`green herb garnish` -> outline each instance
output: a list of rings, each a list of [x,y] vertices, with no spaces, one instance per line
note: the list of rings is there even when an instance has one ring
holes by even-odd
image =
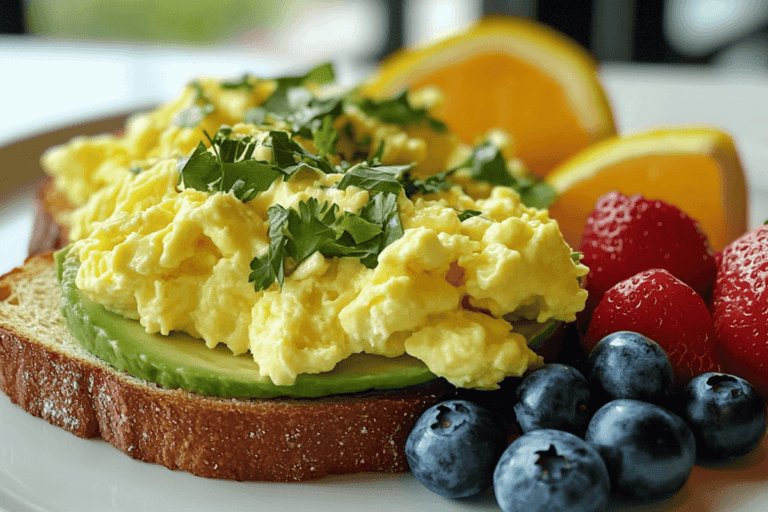
[[[221,89],[228,90],[244,90],[251,91],[253,88],[253,84],[251,81],[251,75],[245,74],[239,79],[233,80],[221,81],[219,85]]]
[[[404,91],[394,97],[382,100],[375,100],[368,98],[363,98],[357,101],[356,104],[360,110],[370,117],[379,118],[382,122],[404,126],[418,124],[425,121],[429,123],[430,127],[437,132],[442,132],[446,130],[446,125],[442,122],[430,117],[428,113],[427,109],[414,107],[409,100],[407,91]]]
[[[295,105],[307,103],[313,95],[303,85],[310,83],[323,84],[335,81],[335,73],[332,64],[327,63],[314,68],[304,75],[275,78],[276,85],[275,90],[259,108],[268,113],[284,117],[292,113]],[[246,114],[246,120],[251,115],[249,110]]]
[[[203,92],[200,83],[195,81],[189,85],[197,92],[193,100],[193,104],[178,113],[173,120],[174,125],[184,128],[194,128],[209,114],[215,110],[214,106]]]
[[[482,212],[481,211],[473,210],[466,210],[459,212],[458,217],[460,221],[461,222],[462,222],[470,218],[472,218],[482,214]]]
[[[522,178],[515,176],[509,172],[500,149],[490,142],[486,142],[474,148],[469,158],[455,169],[469,169],[471,177],[478,181],[484,181],[496,186],[507,186],[517,191],[524,205],[540,209],[546,208],[556,199],[556,192],[549,184],[526,177]]]
[[[416,194],[436,194],[449,189],[457,185],[449,180],[448,177],[455,172],[455,169],[429,176],[423,179],[413,179],[410,172],[406,172],[399,178],[407,197],[411,197]]]
[[[229,139],[230,129],[222,129],[209,141],[214,153],[211,153],[201,141],[181,170],[179,177],[179,184],[183,184],[185,188],[190,188],[211,193],[218,192],[231,192],[239,199],[245,202],[252,200],[257,194],[268,189],[277,178],[286,174],[280,169],[267,162],[252,159],[252,154],[258,143],[250,137],[239,139]]]
[[[268,209],[270,246],[266,253],[252,260],[250,279],[257,291],[265,290],[276,281],[282,288],[288,257],[297,264],[316,252],[328,257],[354,257],[370,268],[376,267],[379,254],[384,248],[403,234],[397,210],[397,196],[385,193],[376,195],[358,214],[347,212],[339,214],[339,205],[327,203],[320,204],[315,198],[300,202],[297,209],[274,205]]]

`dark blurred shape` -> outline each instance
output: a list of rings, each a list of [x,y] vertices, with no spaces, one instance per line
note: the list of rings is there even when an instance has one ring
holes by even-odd
[[[23,0],[0,0],[0,34],[21,34],[25,33],[24,12],[24,5]]]
[[[404,0],[389,0],[383,2],[386,20],[386,33],[384,37],[385,42],[383,48],[381,48],[379,58],[380,59],[392,53],[400,48],[404,45]]]
[[[658,63],[707,63],[715,53],[701,57],[692,57],[686,56],[674,50],[668,42],[664,32],[665,0],[645,0],[634,2],[634,24],[633,28],[634,44],[632,49],[631,60],[635,62]]]
[[[535,17],[537,0],[482,0],[481,5],[482,12],[486,14],[490,14],[511,15],[527,17]]]
[[[537,1],[536,19],[566,34],[587,48],[591,48],[592,36],[593,1],[579,1],[565,2],[561,0],[541,0]]]

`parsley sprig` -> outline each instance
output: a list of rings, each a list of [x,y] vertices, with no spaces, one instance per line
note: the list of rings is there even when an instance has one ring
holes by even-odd
[[[195,81],[189,84],[195,91],[195,96],[191,105],[177,114],[173,120],[173,124],[182,128],[194,128],[209,114],[215,110],[215,107],[204,93],[199,82]]]
[[[403,232],[397,208],[397,195],[382,193],[375,195],[358,213],[346,212],[339,214],[339,205],[327,202],[321,203],[315,198],[300,202],[297,209],[274,205],[268,209],[270,246],[267,252],[252,260],[250,279],[257,291],[268,289],[276,280],[282,288],[286,271],[286,263],[289,259],[298,264],[316,252],[328,257],[354,257],[370,268],[377,266],[379,253],[388,245],[402,236]]]
[[[185,187],[208,192],[231,192],[239,199],[245,202],[252,200],[257,194],[266,190],[280,176],[287,175],[281,168],[264,161],[253,159],[252,155],[259,142],[250,137],[238,138],[230,138],[231,129],[223,128],[212,138],[207,136],[213,152],[212,154],[201,141],[181,169],[179,175],[179,184]]]
[[[395,124],[403,126],[418,124],[425,121],[428,122],[432,129],[438,132],[442,132],[446,130],[446,125],[442,122],[429,116],[427,109],[416,107],[411,104],[409,100],[408,92],[404,90],[394,97],[381,100],[376,100],[369,98],[361,98],[355,103],[361,111],[370,117],[378,118],[385,123]]]
[[[545,182],[536,180],[526,177],[517,177],[509,172],[500,149],[490,142],[486,142],[472,149],[471,156],[456,168],[447,172],[451,173],[461,169],[469,169],[470,176],[477,181],[484,181],[496,186],[507,186],[517,191],[523,204],[527,206],[541,209],[546,208],[554,201],[556,194],[553,188]]]

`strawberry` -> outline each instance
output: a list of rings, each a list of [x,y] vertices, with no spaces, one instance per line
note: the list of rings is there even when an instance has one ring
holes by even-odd
[[[717,344],[725,371],[739,376],[750,382],[764,398],[768,399],[768,289],[766,285],[768,281],[768,226],[763,225],[742,236],[724,249],[718,259],[718,272],[711,307],[717,339]]]
[[[619,283],[607,291],[595,310],[582,344],[587,353],[606,335],[619,331],[632,331],[642,334],[655,341],[666,351],[673,368],[675,387],[683,386],[694,377],[707,371],[720,371],[716,353],[714,326],[706,304],[700,295],[665,269],[651,269],[639,273]]]
[[[640,195],[627,196],[615,191],[602,196],[589,216],[583,233],[579,250],[583,255],[582,263],[591,268],[584,284],[590,295],[585,309],[587,318],[595,308],[606,291],[619,282],[647,269],[663,267],[707,299],[715,279],[716,269],[713,252],[698,223],[676,207],[659,200],[649,200]]]

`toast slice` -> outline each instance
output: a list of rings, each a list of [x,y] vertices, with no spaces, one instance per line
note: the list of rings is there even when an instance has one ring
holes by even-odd
[[[413,425],[424,410],[452,392],[452,388],[441,379],[405,389],[329,396],[317,399],[226,399],[202,396],[182,390],[165,389],[120,372],[86,351],[67,329],[60,311],[60,290],[51,253],[30,257],[23,265],[0,278],[0,389],[23,409],[82,438],[100,437],[131,457],[204,477],[252,481],[303,481],[333,474],[364,472],[400,472],[408,470],[404,452],[405,441]]]
[[[74,208],[63,192],[57,190],[52,178],[48,178],[40,184],[35,200],[35,213],[33,227],[27,253],[32,255],[62,248],[69,242],[69,231],[67,227],[56,219],[71,212]]]

